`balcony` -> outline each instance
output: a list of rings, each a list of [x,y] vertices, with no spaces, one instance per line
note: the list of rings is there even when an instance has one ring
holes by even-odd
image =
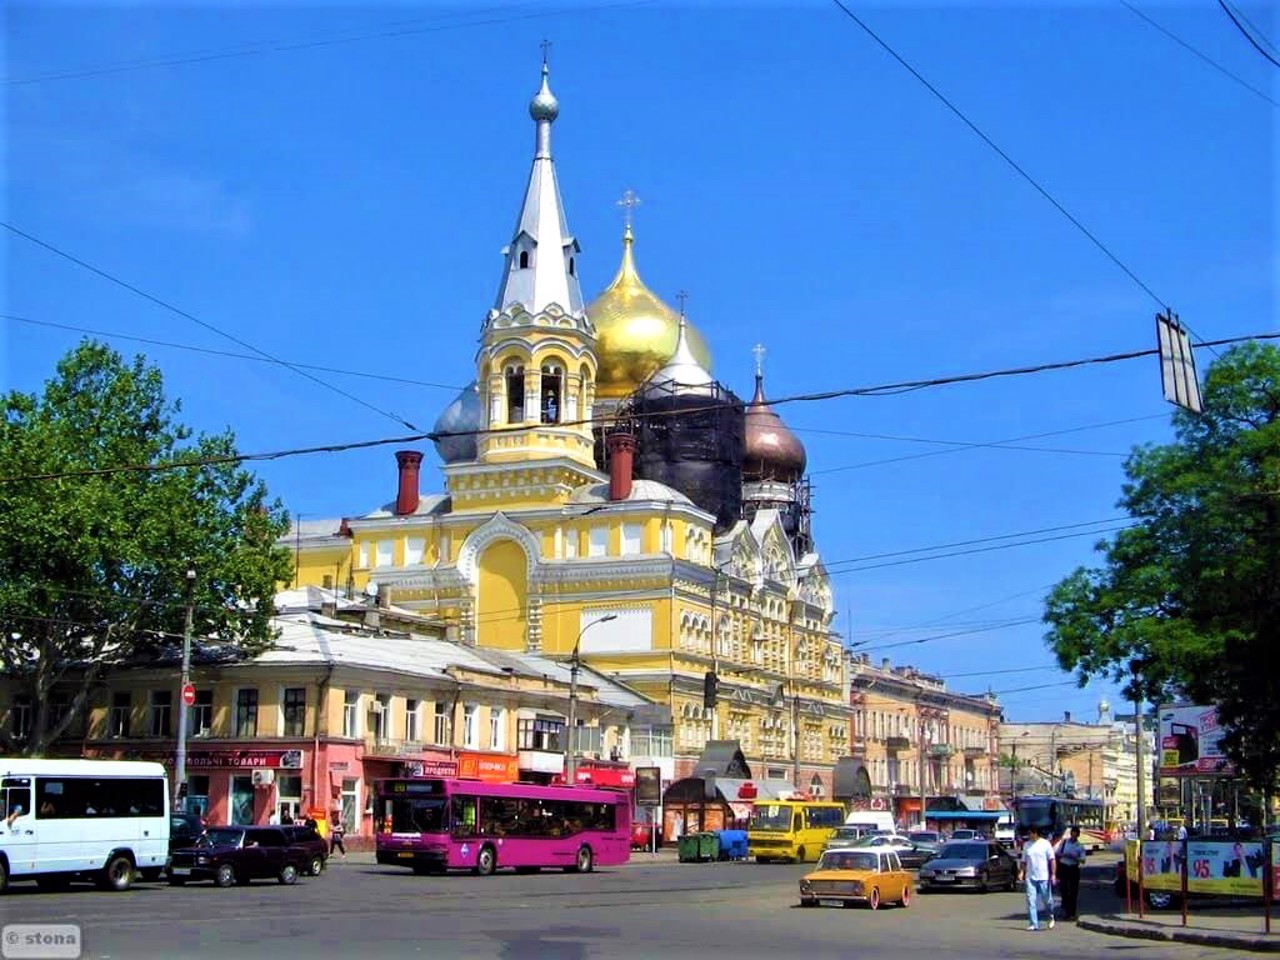
[[[885,744],[888,751],[901,751],[911,749],[911,744],[909,738],[902,736],[890,736],[886,738]]]
[[[397,740],[382,738],[366,738],[364,754],[368,756],[387,757],[394,757],[415,756],[422,753],[424,746],[421,742]]]
[[[928,752],[929,756],[935,758],[949,758],[954,752],[954,748],[951,744],[942,743],[930,745]]]
[[[971,746],[965,748],[963,753],[966,760],[976,760],[987,756],[987,748],[979,746]]]

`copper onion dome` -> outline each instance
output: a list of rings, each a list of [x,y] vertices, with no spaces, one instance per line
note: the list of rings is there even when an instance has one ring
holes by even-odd
[[[802,443],[767,402],[763,387],[763,373],[757,369],[755,380],[755,394],[745,410],[745,442],[743,466],[744,480],[771,480],[793,482],[803,476],[807,463],[807,454]]]

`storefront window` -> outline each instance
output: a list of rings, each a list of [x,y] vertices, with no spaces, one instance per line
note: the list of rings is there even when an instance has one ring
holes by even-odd
[[[230,789],[230,806],[231,810],[230,821],[232,825],[251,825],[254,821],[254,789],[251,776],[245,775],[231,776]]]
[[[343,778],[342,785],[341,804],[342,820],[347,832],[353,834],[358,834],[360,821],[359,808],[359,779]]]
[[[185,806],[186,811],[203,817],[207,816],[209,808],[209,790],[210,778],[206,775],[194,775],[188,777],[188,791]]]

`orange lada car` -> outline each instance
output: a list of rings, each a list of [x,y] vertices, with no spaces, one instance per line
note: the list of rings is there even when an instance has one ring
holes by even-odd
[[[891,849],[837,849],[824,852],[815,870],[804,877],[799,883],[801,907],[812,907],[827,903],[837,903],[849,906],[865,903],[872,910],[879,909],[882,903],[891,902],[906,907],[910,906],[913,884],[913,876],[902,867],[897,852]]]

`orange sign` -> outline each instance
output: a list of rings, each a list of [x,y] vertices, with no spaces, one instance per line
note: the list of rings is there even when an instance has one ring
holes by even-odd
[[[512,783],[517,781],[519,776],[517,758],[511,755],[498,755],[467,753],[459,754],[458,777],[497,783]]]

